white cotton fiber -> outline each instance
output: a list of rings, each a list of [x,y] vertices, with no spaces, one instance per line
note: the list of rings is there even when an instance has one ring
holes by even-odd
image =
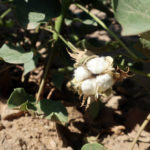
[[[105,57],[98,57],[94,58],[88,61],[86,65],[89,71],[91,71],[91,73],[95,74],[99,74],[104,72],[109,66],[109,64],[105,59]]]
[[[81,81],[90,77],[91,75],[91,73],[86,69],[82,66],[78,67],[76,70],[75,68],[74,75],[74,76],[77,81]]]
[[[103,92],[107,90],[112,87],[113,83],[114,85],[114,80],[112,76],[109,74],[102,74],[104,75],[100,75],[96,77],[96,83],[99,90]]]
[[[88,79],[83,81],[81,85],[81,89],[84,95],[88,96],[89,95],[95,95],[96,91],[96,79],[94,78],[90,79]]]

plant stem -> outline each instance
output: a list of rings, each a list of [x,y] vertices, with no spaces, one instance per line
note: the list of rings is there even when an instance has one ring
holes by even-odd
[[[36,98],[37,101],[39,101],[41,97],[41,95],[43,91],[43,90],[46,80],[49,69],[52,62],[52,58],[54,53],[54,48],[50,49],[52,50],[51,53],[49,53],[48,59],[45,70],[43,77],[41,81],[40,85]]]
[[[135,73],[146,77],[150,77],[150,73],[146,73],[141,71],[130,68],[130,71]]]
[[[3,13],[2,14],[0,17],[0,21],[1,20],[8,14],[13,10],[10,8],[8,9]]]
[[[106,30],[108,31],[108,33],[112,35],[115,39],[116,40],[117,40],[120,44],[133,58],[137,60],[139,58],[125,45],[126,44],[122,42],[124,41],[121,41],[117,35],[107,27],[103,21],[102,21],[97,17],[88,11],[86,8],[79,4],[76,4],[76,6],[83,10],[85,12],[90,16],[100,25]]]
[[[76,51],[77,48],[69,41],[66,40],[62,37],[64,36],[62,36],[58,33],[55,32],[62,41],[73,51]]]
[[[75,52],[77,48],[69,41],[65,40],[65,38],[55,31],[53,29],[49,28],[43,28],[46,30],[57,35],[62,41],[63,43],[64,41],[64,45],[65,43],[68,47],[69,48],[73,51]]]
[[[43,91],[44,87],[47,77],[47,75],[49,71],[50,65],[51,67],[52,60],[54,53],[55,49],[55,45],[53,48],[52,46],[52,51],[49,51],[48,55],[49,55],[48,57],[48,61],[46,65],[45,71],[42,79],[40,85],[36,98],[37,101],[39,101],[41,97],[41,95]],[[58,17],[57,18],[55,22],[55,27],[54,27],[57,32],[59,33],[61,29],[61,27],[63,23],[66,12],[68,9],[70,2],[70,0],[63,0],[62,3],[62,8],[60,16]],[[54,31],[53,36],[53,38],[56,46],[58,39],[58,33],[57,35]]]
[[[65,40],[65,38],[61,35],[55,31],[51,29],[47,28],[43,28],[46,30],[53,33],[57,34],[60,39],[64,42],[64,45],[65,43],[68,47],[69,48],[73,51],[75,52],[77,48],[69,41]],[[150,77],[150,73],[146,73],[141,71],[130,68],[130,71],[137,74],[147,77]],[[123,69],[125,69],[125,67],[120,67]]]
[[[62,7],[60,16],[58,16],[55,22],[55,27],[53,28],[57,31],[56,32],[60,33],[61,28],[62,24],[63,21],[67,11],[68,11],[68,8],[70,4],[70,0],[62,0]],[[58,36],[55,32],[53,35],[53,38],[56,42],[58,40]]]
[[[150,119],[150,112],[147,117],[142,124],[138,132],[136,137],[133,142],[129,150],[133,150],[136,143],[140,135],[148,123],[149,123]]]

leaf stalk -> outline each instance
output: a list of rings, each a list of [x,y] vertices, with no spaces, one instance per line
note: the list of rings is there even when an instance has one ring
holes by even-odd
[[[121,40],[120,40],[118,36],[106,26],[104,22],[97,17],[84,7],[81,5],[76,3],[76,6],[83,10],[85,12],[90,16],[101,26],[106,30],[107,30],[108,33],[113,36],[115,40],[117,40],[124,49],[136,60],[139,58],[125,45],[125,43]]]
[[[58,40],[58,34],[57,35],[54,31],[53,36],[53,38],[55,43],[54,47],[52,47],[51,51],[48,52],[48,59],[44,73],[43,77],[40,84],[39,89],[37,93],[36,100],[39,101],[41,97],[42,91],[43,93],[44,86],[46,81],[50,66],[51,66],[55,50],[55,45],[57,44]],[[62,8],[60,16],[58,17],[57,18],[55,22],[55,27],[54,27],[58,33],[59,33],[61,29],[62,23],[63,25],[64,18],[68,9],[70,2],[70,0],[63,0],[62,3]]]
[[[150,112],[140,127],[139,131],[138,131],[137,135],[132,143],[132,144],[129,150],[133,150],[136,143],[140,135],[150,121]]]

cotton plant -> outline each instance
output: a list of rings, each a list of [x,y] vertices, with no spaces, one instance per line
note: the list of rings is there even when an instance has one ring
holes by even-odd
[[[129,76],[128,73],[129,72],[125,72],[117,67],[118,68],[114,68],[114,61],[112,57],[110,56],[100,56],[96,55],[89,51],[85,50],[86,51],[77,50],[69,54],[75,61],[74,67],[75,67],[74,71],[73,78],[70,82],[74,90],[81,96],[83,96],[83,103],[81,104],[84,104],[86,99],[89,101],[87,101],[88,105],[94,100],[97,100],[100,96],[102,97],[110,95],[112,92],[112,87],[116,82],[121,80]]]

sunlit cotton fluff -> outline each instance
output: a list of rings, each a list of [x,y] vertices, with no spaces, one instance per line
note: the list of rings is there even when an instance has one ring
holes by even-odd
[[[86,65],[89,71],[92,71],[90,72],[94,74],[98,74],[102,73],[108,68],[109,64],[105,59],[105,57],[98,57],[94,58],[88,61]]]
[[[77,81],[81,81],[90,77],[91,75],[91,74],[88,70],[81,66],[79,67],[76,69],[75,68],[74,75],[74,76]]]
[[[110,88],[111,88],[114,83],[113,77],[109,74],[102,74],[104,75],[100,75],[96,77],[96,81],[97,87],[99,91],[103,92],[109,89]]]
[[[81,85],[81,89],[84,95],[88,96],[89,95],[95,95],[96,91],[96,79],[94,78],[90,79],[88,79],[83,81]]]

